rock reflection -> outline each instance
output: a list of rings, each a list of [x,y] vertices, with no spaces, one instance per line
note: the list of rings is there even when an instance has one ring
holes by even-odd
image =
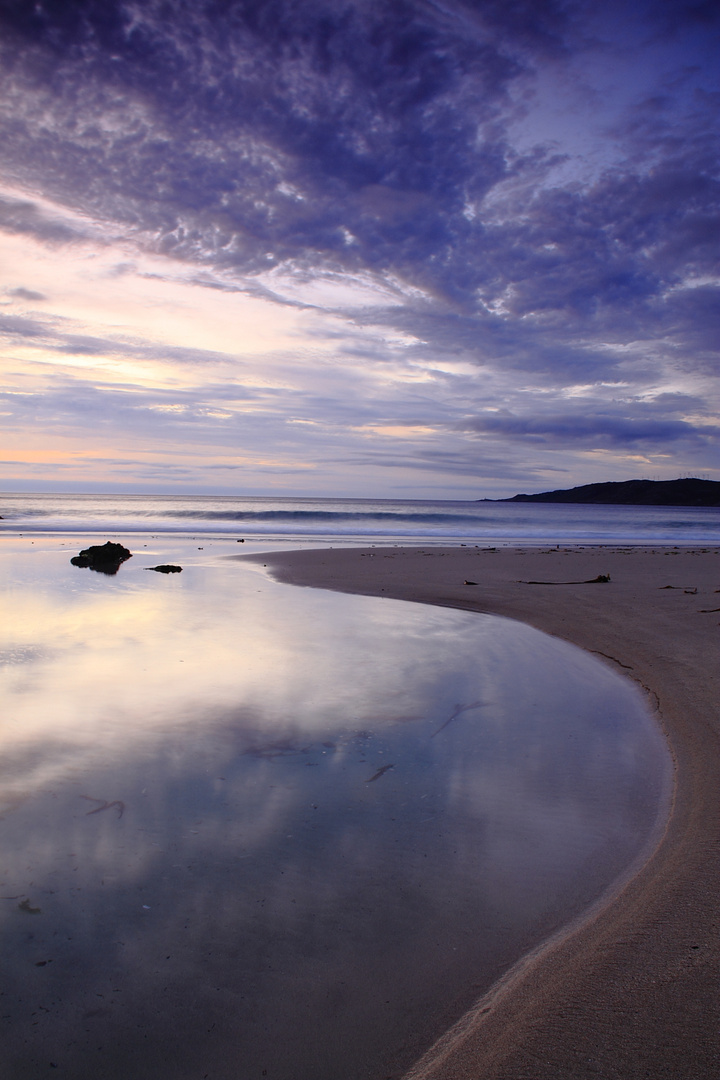
[[[34,1076],[54,1062],[76,1079],[211,1075],[225,1080],[266,1074],[279,1080],[364,1080],[403,1068],[424,1049],[416,1032],[440,1031],[520,954],[593,900],[638,853],[657,819],[667,767],[665,749],[633,688],[591,658],[517,623],[470,614],[274,585],[238,564],[193,564],[171,579],[126,567],[122,578],[71,585],[49,553],[45,579],[36,555],[33,590],[14,594],[12,636],[2,647],[25,662],[4,668],[2,882],[0,886],[6,1067],[13,1076]]]

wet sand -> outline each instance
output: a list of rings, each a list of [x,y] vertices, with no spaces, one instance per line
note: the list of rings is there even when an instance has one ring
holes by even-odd
[[[709,1080],[720,1075],[720,549],[559,548],[375,548],[274,552],[246,557],[265,564],[280,581],[492,613],[514,618],[583,647],[644,687],[666,735],[676,766],[672,811],[663,837],[649,860],[609,903],[520,963],[417,1063],[405,1080],[616,1080]],[[610,583],[582,583],[609,573]]]

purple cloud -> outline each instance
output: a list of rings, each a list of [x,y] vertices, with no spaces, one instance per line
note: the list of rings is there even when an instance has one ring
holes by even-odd
[[[389,352],[362,332],[379,324],[412,337],[403,363],[463,362],[478,378],[463,377],[464,402],[454,390],[418,410],[419,391],[409,390],[404,409],[381,394],[349,402],[305,388],[300,395],[315,420],[341,418],[349,424],[425,418],[432,428],[472,445],[439,449],[434,460],[461,473],[476,451],[476,439],[593,448],[708,446],[712,432],[705,412],[715,391],[720,190],[717,147],[718,80],[711,59],[720,24],[716,4],[646,0],[634,6],[553,0],[450,0],[442,5],[374,0],[178,0],[170,20],[162,0],[46,0],[41,4],[6,3],[0,7],[3,173],[7,186],[30,194],[0,199],[0,230],[51,245],[74,244],[117,233],[142,249],[186,262],[196,284],[227,291],[239,289],[292,304],[266,275],[274,267],[301,281],[327,272],[377,275],[413,287],[396,305],[352,311],[335,308],[347,332],[337,346],[338,360],[385,362]],[[64,332],[52,320],[2,315],[0,330],[16,340],[42,339],[57,354],[158,356],[156,346]],[[581,411],[563,387],[604,382],[626,382],[631,403],[592,396]],[[679,415],[661,392],[652,413],[645,404],[649,391],[679,381],[701,402],[692,414]],[[517,400],[530,384],[548,394],[531,413]],[[196,420],[157,413],[154,423],[176,432]],[[172,347],[166,359],[202,363],[202,351]],[[489,403],[484,372],[509,385]],[[125,405],[100,394],[95,407],[125,416]],[[29,302],[43,298],[35,289],[18,287],[10,294]],[[52,217],[40,196],[69,211]]]

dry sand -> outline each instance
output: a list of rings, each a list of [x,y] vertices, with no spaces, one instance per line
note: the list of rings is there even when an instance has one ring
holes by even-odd
[[[375,547],[274,553],[249,557],[266,564],[278,579],[291,583],[495,613],[523,621],[579,645],[645,687],[665,731],[676,766],[673,805],[665,834],[649,860],[610,902],[519,965],[416,1064],[405,1080],[584,1080],[590,1078],[705,1080],[720,1078],[720,739],[720,551],[713,549],[626,549],[605,547],[521,549]],[[525,582],[575,582],[610,573],[608,584],[529,584]]]

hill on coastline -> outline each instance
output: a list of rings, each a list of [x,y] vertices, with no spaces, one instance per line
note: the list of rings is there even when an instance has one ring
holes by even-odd
[[[720,507],[720,482],[690,478],[666,481],[634,480],[622,482],[595,483],[564,490],[557,490],[533,494],[519,494],[507,499],[478,501],[560,503],[661,506],[693,506]]]

